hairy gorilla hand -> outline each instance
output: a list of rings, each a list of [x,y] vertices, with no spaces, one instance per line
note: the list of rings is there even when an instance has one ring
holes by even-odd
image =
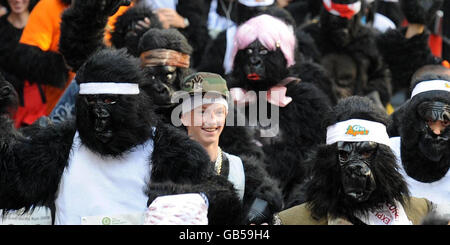
[[[111,16],[115,14],[121,6],[128,6],[131,4],[131,0],[72,0],[72,4],[71,7],[74,8],[80,8],[86,10],[91,10],[90,13],[95,13],[102,14],[107,16]],[[96,11],[91,11],[94,10]]]

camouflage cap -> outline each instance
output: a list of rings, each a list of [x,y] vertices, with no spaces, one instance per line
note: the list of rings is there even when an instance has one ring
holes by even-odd
[[[217,93],[224,96],[227,100],[229,96],[229,92],[226,80],[217,74],[204,72],[199,72],[190,75],[184,79],[180,86],[182,91],[186,92],[190,94],[199,93]]]

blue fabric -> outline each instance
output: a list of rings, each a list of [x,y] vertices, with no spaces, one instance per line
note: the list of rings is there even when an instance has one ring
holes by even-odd
[[[79,91],[79,87],[74,78],[71,83],[67,88],[57,104],[53,110],[50,115],[50,119],[55,123],[58,123],[75,118],[75,107],[76,95],[77,95]]]

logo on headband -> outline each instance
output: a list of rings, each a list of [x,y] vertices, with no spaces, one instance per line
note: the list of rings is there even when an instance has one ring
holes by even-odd
[[[367,135],[369,134],[369,130],[367,130],[363,127],[358,125],[352,125],[354,126],[349,125],[346,133],[347,135],[351,135],[355,137],[358,135]]]
[[[450,88],[450,84],[448,83],[446,83],[445,86],[446,88]]]

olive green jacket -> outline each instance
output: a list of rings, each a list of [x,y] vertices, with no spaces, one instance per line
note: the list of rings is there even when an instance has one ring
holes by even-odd
[[[312,217],[311,212],[306,203],[299,205],[283,211],[274,216],[274,224],[289,225],[328,225],[350,223],[342,220],[333,220],[325,217],[318,220]],[[405,203],[404,208],[405,212],[409,219],[415,225],[419,225],[422,221],[432,210],[432,203],[426,199],[422,198],[416,198],[412,197]]]

